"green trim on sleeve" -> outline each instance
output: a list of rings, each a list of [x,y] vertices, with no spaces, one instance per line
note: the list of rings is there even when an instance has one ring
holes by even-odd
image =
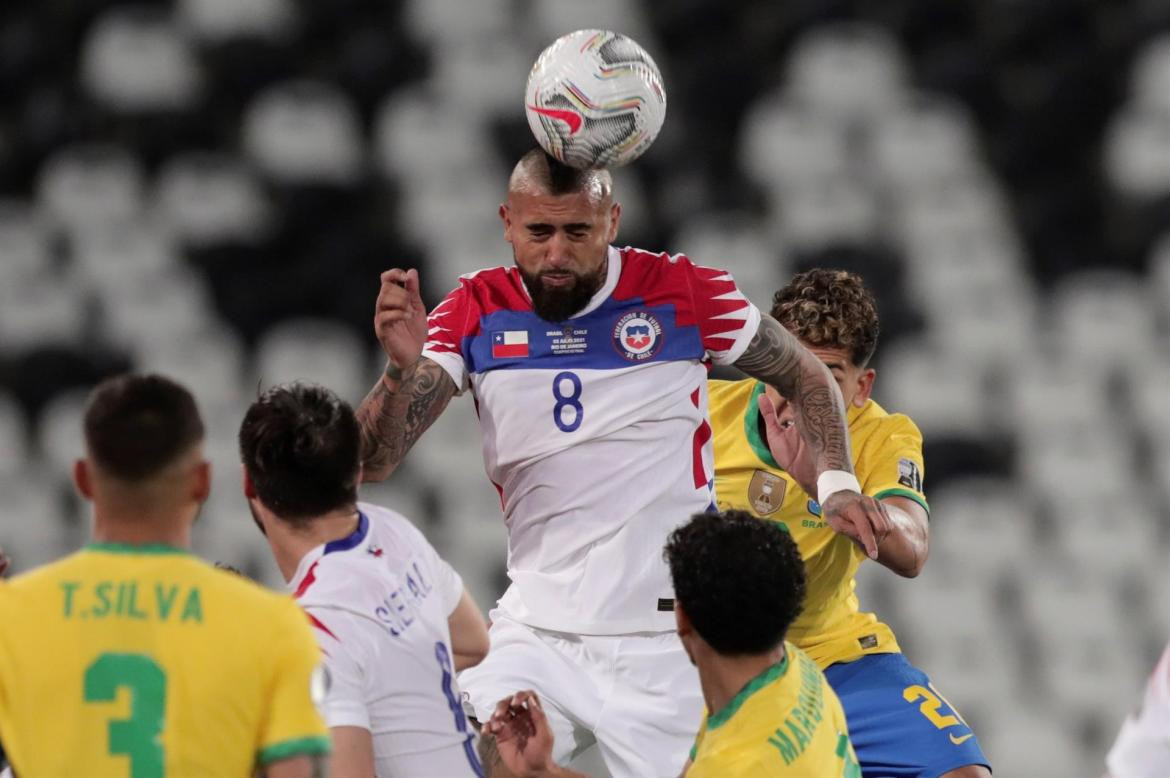
[[[321,735],[298,738],[275,743],[264,748],[258,753],[257,762],[261,767],[273,762],[298,756],[328,755],[331,750],[331,738],[327,735]]]
[[[748,399],[744,422],[746,438],[753,451],[762,462],[773,469],[783,471],[774,458],[765,440],[761,438],[759,429],[760,423],[760,412],[758,406],[758,398],[765,392],[765,384],[757,381],[754,389]]]
[[[692,763],[696,760],[698,745],[696,742],[692,747],[689,754],[689,759]]]
[[[880,500],[886,497],[894,496],[907,498],[921,505],[929,514],[931,509],[924,497],[918,493],[908,489],[898,488],[891,488],[880,491],[872,496],[876,500]]]

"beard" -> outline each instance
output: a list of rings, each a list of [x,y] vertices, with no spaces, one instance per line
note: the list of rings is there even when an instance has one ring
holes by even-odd
[[[531,298],[535,312],[541,319],[556,323],[563,322],[583,309],[603,284],[607,269],[605,262],[595,273],[583,274],[561,271],[552,274],[557,275],[568,272],[575,279],[571,285],[563,287],[549,287],[544,284],[543,278],[549,271],[530,274],[521,269],[520,273]]]

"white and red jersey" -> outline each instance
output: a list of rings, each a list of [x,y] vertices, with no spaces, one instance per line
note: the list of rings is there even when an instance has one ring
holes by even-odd
[[[463,581],[410,522],[397,513],[367,503],[359,503],[359,526],[352,535],[316,547],[301,560],[289,586],[313,625],[328,670],[329,687],[321,710],[328,726],[358,726],[371,732],[377,776],[482,776],[455,679],[448,620],[463,595]]]
[[[1170,646],[1168,646],[1148,682],[1140,709],[1125,720],[1115,743],[1107,756],[1106,762],[1110,778],[1164,778],[1170,774]]]
[[[730,364],[740,357],[759,327],[760,314],[725,271],[697,266],[685,257],[610,247],[605,283],[582,311],[560,324],[538,318],[517,268],[495,268],[468,275],[431,314],[424,355],[445,368],[460,389],[472,390],[482,427],[486,473],[500,492],[508,537],[508,573],[512,583],[498,605],[511,618],[534,627],[580,634],[616,634],[674,629],[673,613],[659,600],[673,597],[662,552],[669,531],[713,505],[713,459],[705,389],[709,363]]]

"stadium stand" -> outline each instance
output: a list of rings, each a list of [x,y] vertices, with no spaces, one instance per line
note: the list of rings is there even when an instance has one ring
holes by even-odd
[[[84,388],[122,368],[157,369],[189,383],[206,410],[217,485],[198,532],[199,550],[274,585],[280,581],[239,497],[234,427],[258,386],[298,377],[326,383],[356,404],[380,367],[369,322],[381,270],[393,265],[422,268],[425,300],[434,304],[459,273],[509,258],[494,214],[509,164],[532,141],[520,111],[523,80],[532,57],[557,34],[588,25],[628,31],[659,59],[671,97],[665,130],[648,155],[619,176],[627,212],[622,241],[680,251],[731,269],[761,305],[791,271],[824,264],[860,271],[879,297],[884,329],[876,396],[888,408],[908,412],[925,432],[934,557],[920,579],[908,582],[868,565],[859,584],[863,603],[887,614],[908,653],[931,670],[972,722],[999,774],[1070,778],[1100,775],[1103,754],[1169,634],[1170,535],[1170,12],[1159,2],[848,0],[621,2],[401,0],[159,0],[7,3],[0,20],[0,542],[24,570],[74,547],[84,522],[66,484]],[[369,493],[415,517],[485,605],[502,591],[504,538],[495,494],[481,472],[467,402],[458,400],[394,478]]]

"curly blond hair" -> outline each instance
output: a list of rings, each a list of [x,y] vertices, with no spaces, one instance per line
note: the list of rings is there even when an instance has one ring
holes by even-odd
[[[876,349],[879,332],[879,323],[875,300],[858,275],[838,269],[813,269],[796,275],[787,285],[774,294],[771,315],[805,344],[817,347],[849,349],[853,364],[858,367],[865,367]]]

